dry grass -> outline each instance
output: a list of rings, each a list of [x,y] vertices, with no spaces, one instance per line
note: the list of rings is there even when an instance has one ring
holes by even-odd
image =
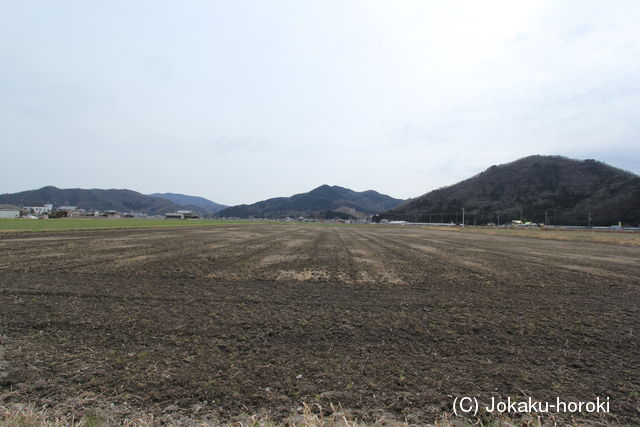
[[[231,422],[221,423],[212,419],[171,415],[156,416],[149,414],[126,418],[113,417],[91,412],[81,415],[66,415],[59,409],[38,409],[33,406],[14,403],[0,406],[0,427],[24,427],[37,426],[60,427],[72,426],[79,427],[117,426],[136,427],[169,425],[251,427],[267,427],[283,425],[291,427],[352,427],[385,426],[410,427],[409,423],[388,418],[383,416],[373,422],[366,423],[359,420],[341,407],[334,405],[324,408],[319,405],[304,405],[282,423],[276,423],[268,418],[257,415],[241,417]],[[457,417],[452,414],[444,413],[428,426],[439,427],[483,426],[520,427],[540,427],[548,425],[558,425],[556,420],[537,417],[526,417],[518,419],[503,417],[491,419],[468,419]],[[574,421],[568,423],[564,422],[560,425],[579,426],[593,426],[597,424]]]
[[[13,403],[9,404],[0,405],[0,426],[9,427],[43,426],[56,427],[70,426],[95,427],[109,425],[136,426],[150,426],[158,424],[152,415],[133,418],[115,420],[102,417],[96,413],[88,412],[83,415],[75,414],[69,415],[59,409],[37,408],[31,405]]]

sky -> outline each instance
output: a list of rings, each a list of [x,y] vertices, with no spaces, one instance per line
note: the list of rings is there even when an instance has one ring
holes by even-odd
[[[538,154],[597,159],[640,174],[640,1],[408,1],[345,0],[121,1],[4,1],[0,2],[0,194],[54,185],[61,188],[129,188],[143,193],[172,192],[195,195],[231,205],[305,192],[323,184],[344,186],[359,191],[371,189],[399,198],[411,198],[470,177],[491,166]]]

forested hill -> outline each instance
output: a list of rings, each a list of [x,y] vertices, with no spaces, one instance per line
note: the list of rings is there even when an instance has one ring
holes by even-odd
[[[152,197],[159,197],[170,201],[180,206],[189,206],[194,207],[194,210],[201,209],[212,214],[228,207],[228,206],[220,204],[205,198],[196,196],[192,196],[176,193],[156,193],[148,195]]]
[[[288,197],[279,197],[265,200],[249,205],[241,205],[228,208],[218,212],[218,216],[224,217],[257,218],[271,218],[294,217],[300,216],[322,218],[355,218],[382,212],[399,205],[403,201],[371,190],[360,192],[337,186],[322,185],[309,192],[298,194]]]
[[[592,225],[612,225],[621,221],[626,225],[637,226],[640,222],[640,177],[630,172],[619,169],[595,160],[577,160],[559,156],[545,156],[535,155],[502,165],[494,166],[475,176],[454,185],[436,190],[410,200],[398,207],[382,214],[380,218],[426,221],[430,218],[434,221],[454,221],[456,213],[461,221],[460,211],[465,207],[467,224],[496,222],[499,214],[502,222],[520,218],[520,211],[525,220],[544,223],[546,210],[550,224],[587,225],[589,212]]]

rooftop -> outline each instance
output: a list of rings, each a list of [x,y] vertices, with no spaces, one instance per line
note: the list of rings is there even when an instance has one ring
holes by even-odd
[[[14,205],[8,204],[0,204],[0,210],[20,210],[20,208]]]

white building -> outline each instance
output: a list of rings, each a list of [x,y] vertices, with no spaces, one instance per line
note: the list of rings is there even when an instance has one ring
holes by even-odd
[[[53,204],[45,204],[42,206],[24,206],[23,209],[30,213],[31,213],[39,215],[45,214],[49,214],[53,208]]]
[[[0,204],[0,218],[19,218],[20,216],[20,210],[21,209],[16,206],[8,204]]]
[[[184,219],[185,218],[197,218],[199,217],[197,213],[195,211],[187,210],[178,210],[177,213],[182,215]]]
[[[184,219],[184,217],[182,213],[174,212],[176,213],[165,213],[165,218],[170,219]]]
[[[173,219],[177,218],[182,219],[197,218],[199,217],[197,213],[193,211],[187,210],[178,210],[177,212],[171,213],[167,213],[165,214],[165,218],[173,218]]]

